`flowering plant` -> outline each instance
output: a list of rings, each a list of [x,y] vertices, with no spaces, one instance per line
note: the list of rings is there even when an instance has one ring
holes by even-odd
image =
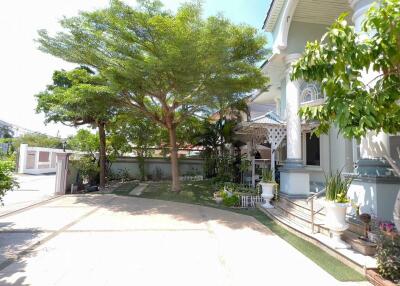
[[[381,222],[379,225],[380,230],[382,231],[389,232],[389,233],[394,231],[395,226],[394,223],[390,222]]]

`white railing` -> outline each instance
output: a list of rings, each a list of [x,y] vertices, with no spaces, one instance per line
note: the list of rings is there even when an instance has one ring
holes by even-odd
[[[245,208],[250,207],[255,208],[257,203],[264,203],[264,199],[260,196],[245,195],[241,195],[240,198],[240,206]]]
[[[315,211],[314,210],[314,201],[315,199],[323,194],[325,194],[326,190],[325,187],[324,189],[314,194],[307,199],[307,203],[311,202],[310,203],[310,207],[311,221],[311,230],[313,234],[315,233],[314,228],[315,230],[315,215],[316,215],[321,212],[324,208],[325,207],[321,207],[319,210]]]

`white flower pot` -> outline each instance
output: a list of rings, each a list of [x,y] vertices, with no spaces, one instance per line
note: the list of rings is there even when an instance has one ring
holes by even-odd
[[[274,207],[270,204],[270,200],[273,198],[274,194],[275,187],[275,183],[271,183],[261,182],[259,184],[261,185],[262,189],[262,193],[261,195],[265,202],[262,206],[265,208],[272,208]]]
[[[351,248],[348,244],[341,240],[341,235],[349,226],[346,220],[346,211],[349,206],[349,203],[338,203],[330,201],[325,201],[324,205],[326,210],[325,225],[330,229],[333,246],[336,248]]]

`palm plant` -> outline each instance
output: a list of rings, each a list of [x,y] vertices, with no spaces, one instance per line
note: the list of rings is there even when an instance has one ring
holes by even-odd
[[[262,182],[269,183],[275,183],[275,181],[273,177],[273,174],[272,170],[263,169],[262,172],[262,179],[261,177]]]
[[[347,193],[353,179],[349,178],[342,179],[342,175],[340,171],[335,173],[337,174],[329,176],[325,175],[326,189],[326,200],[335,202],[340,203],[346,203],[350,200],[347,197]]]

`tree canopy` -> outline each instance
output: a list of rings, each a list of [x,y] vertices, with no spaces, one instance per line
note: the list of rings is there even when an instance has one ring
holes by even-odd
[[[243,25],[236,25],[220,15],[203,19],[201,5],[191,2],[182,5],[175,14],[163,8],[160,1],[138,1],[138,7],[134,8],[117,0],[112,0],[109,7],[92,12],[82,12],[78,17],[66,18],[60,22],[64,30],[51,37],[45,30],[39,31],[39,42],[41,50],[68,61],[93,68],[110,81],[114,89],[119,91],[125,106],[139,112],[168,130],[171,150],[173,189],[179,192],[176,128],[188,118],[208,108],[216,107],[220,102],[237,100],[253,90],[264,88],[267,81],[256,64],[264,58],[266,54],[264,47],[266,41],[264,37],[257,34],[256,29]]]
[[[45,113],[46,122],[60,122],[66,125],[77,126],[87,124],[99,130],[100,176],[100,186],[104,187],[105,183],[106,169],[106,149],[105,126],[117,113],[117,94],[109,85],[107,79],[84,66],[70,71],[55,71],[53,74],[53,84],[48,86],[46,90],[36,95],[37,101],[36,111]]]
[[[28,146],[35,147],[56,148],[62,148],[62,143],[63,145],[62,139],[58,137],[53,137],[42,134],[34,133],[28,133],[21,136],[11,139],[12,144],[13,142],[13,146],[16,150],[22,144],[28,144]]]
[[[400,27],[399,23],[400,15],[400,1],[385,0],[370,9],[363,24],[361,33],[357,33],[354,28],[345,19],[347,15],[342,15],[329,29],[321,41],[317,41],[307,44],[303,57],[294,66],[292,78],[319,82],[326,97],[325,105],[315,107],[306,107],[300,110],[300,114],[307,120],[319,120],[319,125],[315,133],[327,133],[332,123],[336,124],[344,136],[359,139],[369,131],[396,133],[400,131]],[[373,75],[366,81],[365,75]]]

